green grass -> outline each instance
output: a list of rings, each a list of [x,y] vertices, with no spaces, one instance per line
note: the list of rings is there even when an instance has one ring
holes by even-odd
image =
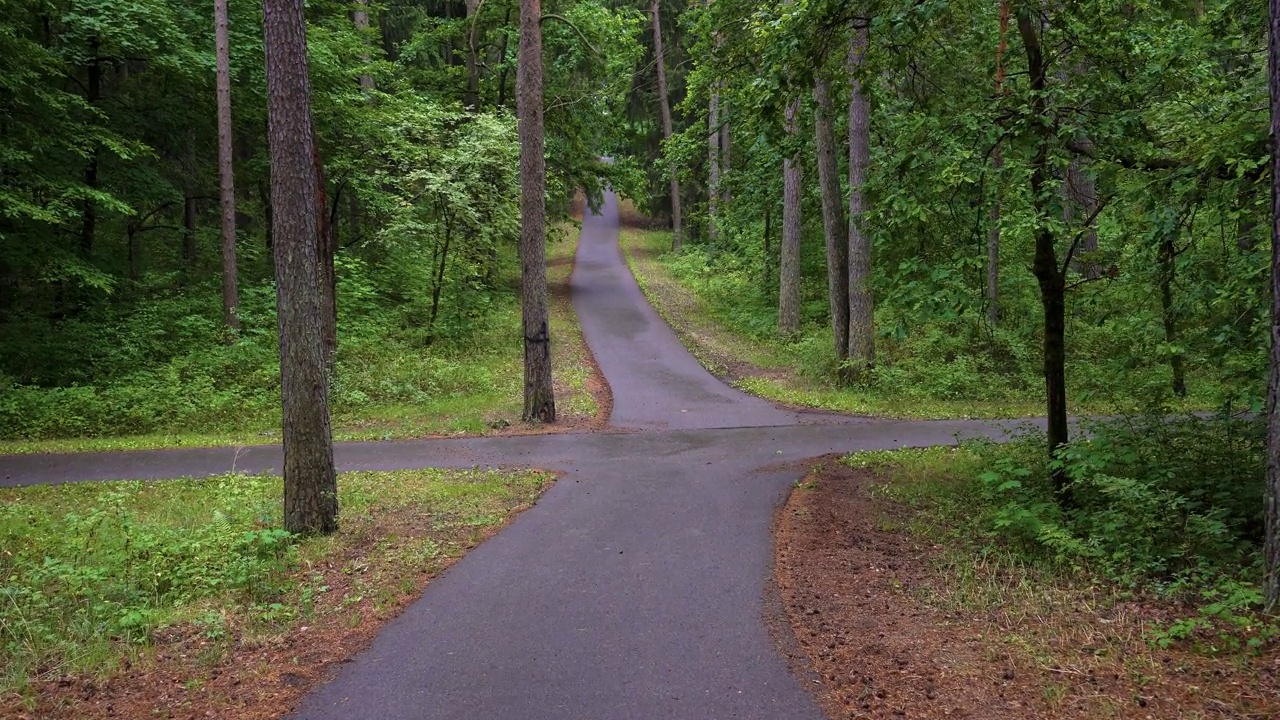
[[[541,472],[415,470],[342,474],[338,479],[341,529],[335,536],[295,539],[280,530],[282,481],[275,477],[230,475],[206,479],[85,483],[0,490],[0,578],[0,648],[3,652],[0,697],[24,696],[33,703],[34,683],[69,677],[109,677],[127,662],[138,666],[166,640],[195,634],[228,658],[250,639],[287,634],[297,626],[355,622],[379,616],[419,589],[423,574],[435,572],[505,522],[512,512],[533,503],[552,477]]]
[[[335,441],[395,440],[436,436],[483,435],[499,428],[519,425],[522,408],[522,355],[519,302],[510,293],[498,301],[465,345],[414,347],[387,339],[380,331],[361,328],[354,334],[340,334],[338,377],[330,397]],[[231,405],[227,412],[209,412],[207,419],[155,432],[0,440],[0,454],[19,454],[275,444],[280,439],[278,396],[264,390],[250,402]],[[566,422],[586,422],[599,411],[586,383],[593,372],[578,321],[566,292],[578,236],[577,228],[567,222],[554,230],[548,249],[548,284],[553,290],[550,309],[558,416]],[[275,376],[266,373],[256,382],[276,384]],[[559,286],[566,291],[559,297],[554,291]]]

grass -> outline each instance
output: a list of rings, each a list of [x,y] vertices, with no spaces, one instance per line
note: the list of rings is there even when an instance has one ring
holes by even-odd
[[[206,479],[88,483],[0,490],[0,577],[5,578],[0,603],[0,644],[4,660],[0,683],[0,715],[60,707],[81,683],[122,682],[115,700],[126,703],[131,692],[145,699],[149,675],[158,672],[180,675],[188,690],[187,699],[200,701],[195,690],[232,681],[238,672],[265,671],[261,657],[282,646],[297,659],[300,642],[320,645],[307,651],[330,652],[371,629],[420,592],[424,582],[534,501],[552,479],[546,472],[418,470],[343,474],[339,477],[340,531],[331,537],[292,538],[279,529],[282,481],[274,477],[231,475]]]
[[[514,295],[490,314],[472,342],[460,349],[424,348],[416,358],[385,352],[377,338],[361,338],[352,346],[339,344],[339,377],[331,396],[334,441],[398,440],[436,436],[481,435],[519,425],[522,411],[522,348],[520,342],[520,307]],[[579,231],[573,223],[564,223],[554,229],[548,248],[548,285],[553,290],[549,306],[559,423],[569,425],[590,422],[599,411],[588,384],[594,369],[567,291]],[[0,441],[0,455],[274,444],[280,441],[278,408],[268,403],[263,408],[243,410],[212,428],[180,428],[135,435]],[[370,403],[359,399],[386,394],[411,395],[412,402]],[[385,383],[398,383],[392,392],[386,392]]]

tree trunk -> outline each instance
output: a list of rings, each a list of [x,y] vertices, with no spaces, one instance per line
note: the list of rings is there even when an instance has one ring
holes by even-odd
[[[732,197],[729,184],[724,181],[731,171],[731,140],[729,106],[728,100],[722,95],[719,99],[718,111],[720,132],[720,138],[719,151],[721,180],[719,188],[719,202],[722,207],[730,202]],[[723,81],[720,86],[722,91],[724,87]]]
[[[500,46],[498,50],[500,69],[498,84],[498,93],[495,107],[502,108],[506,106],[506,81],[508,73],[508,68],[506,63],[508,44],[508,35],[504,32],[501,36]],[[509,6],[505,13],[502,27],[509,27],[511,11]]]
[[[524,402],[523,419],[527,422],[552,423],[556,418],[549,334],[545,254],[546,236],[545,195],[546,189],[544,144],[541,0],[521,0],[519,52],[517,71],[517,105],[520,147],[521,231],[519,250],[521,268],[522,322],[525,355],[524,370]]]
[[[815,115],[815,138],[817,153],[817,164],[821,193],[825,244],[826,248],[829,301],[836,359],[842,363],[847,359],[849,322],[848,246],[848,227],[846,223],[834,132],[834,108],[827,79],[820,76],[815,83],[815,98],[817,107]]]
[[[1086,165],[1087,161],[1078,155],[1072,157],[1064,182],[1064,196],[1063,211],[1064,221],[1068,228],[1079,219],[1089,223],[1080,240],[1075,256],[1086,255],[1086,260],[1073,260],[1073,268],[1088,279],[1098,279],[1101,275],[1099,264],[1088,255],[1097,251],[1098,239],[1095,216],[1097,209],[1096,184]],[[1090,141],[1082,134],[1076,141],[1088,147]]]
[[[1265,612],[1274,612],[1280,600],[1280,153],[1273,151],[1271,159],[1272,178],[1271,197],[1272,203],[1271,329],[1270,374],[1267,399],[1268,428],[1267,443],[1267,478],[1264,503],[1265,528],[1264,565]],[[1270,25],[1269,44],[1269,83],[1272,138],[1280,138],[1280,0],[1269,0]]]
[[[987,242],[987,273],[986,280],[987,320],[990,328],[995,329],[999,318],[999,255],[1001,236],[1002,208],[1001,201],[1003,189],[1003,140],[997,140],[992,155],[993,184],[994,186],[992,204],[989,212],[989,224]],[[997,99],[1004,96],[1005,67],[1003,60],[1007,47],[1008,28],[1010,19],[1010,0],[1001,0],[999,7],[999,33],[996,57],[995,86]]]
[[[228,0],[215,0],[215,38],[217,62],[216,81],[216,92],[218,139],[218,157],[220,188],[222,256],[222,293],[224,325],[235,330],[240,327],[238,316],[238,283],[234,178],[229,53]]]
[[[464,94],[463,104],[465,108],[472,112],[477,112],[479,108],[479,64],[478,49],[481,44],[481,38],[477,36],[478,20],[475,16],[480,7],[480,0],[465,0],[466,16],[468,22],[466,35],[467,39],[467,51],[465,57],[467,80],[466,90]]]
[[[719,97],[718,82],[713,82],[710,94],[708,110],[708,238],[713,241],[718,238],[717,218],[720,188],[720,136]]]
[[[783,170],[784,189],[782,238],[780,252],[779,325],[779,331],[784,335],[793,335],[799,330],[800,281],[800,258],[802,227],[801,211],[802,197],[801,167],[798,153],[784,159]],[[793,137],[797,134],[796,116],[799,109],[799,99],[790,101],[786,108],[786,129],[788,136]]]
[[[871,263],[871,239],[862,228],[862,216],[867,207],[863,191],[870,159],[869,103],[859,78],[869,44],[869,31],[865,25],[855,29],[850,42],[848,58],[848,71],[850,90],[849,113],[849,241],[848,264],[849,302],[849,343],[847,356],[854,377],[875,366],[873,310],[873,295],[870,283]]]
[[[663,126],[663,142],[669,142],[673,134],[673,125],[668,92],[661,31],[660,4],[659,0],[652,0],[650,11],[652,15],[658,86],[659,101]],[[669,162],[671,211],[671,220],[673,235],[672,246],[676,251],[680,248],[683,240],[680,201],[680,187],[674,162]]]
[[[356,4],[352,15],[354,24],[360,33],[362,37],[366,35],[370,27],[370,22],[368,14],[368,0],[355,0]],[[371,74],[364,72],[359,75],[359,84],[365,92],[375,89],[376,84]],[[360,59],[363,64],[367,65],[371,59],[369,53],[365,52],[360,55]],[[224,2],[226,0],[218,0]]]
[[[996,186],[993,191],[993,197],[989,213],[989,223],[987,239],[986,294],[987,307],[986,314],[989,327],[993,329],[997,326],[999,315],[999,257],[1002,214],[1000,176],[1003,166],[1003,155],[1001,146],[997,144],[993,151],[992,168]]]
[[[271,159],[272,215],[281,360],[281,383],[284,459],[284,529],[297,533],[331,533],[337,529],[337,491],[327,399],[328,387],[323,346],[320,289],[322,277],[317,249],[318,228],[315,201],[319,191],[310,105],[303,0],[264,0],[264,30],[268,100],[268,134]]]
[[[1046,67],[1041,47],[1037,19],[1029,8],[1019,10],[1018,25],[1027,56],[1029,81],[1032,92],[1030,113],[1036,147],[1030,179],[1031,198],[1037,218],[1035,234],[1035,251],[1033,271],[1038,281],[1044,315],[1043,366],[1046,387],[1048,452],[1051,459],[1055,457],[1060,447],[1068,442],[1068,434],[1065,377],[1065,271],[1059,266],[1055,250],[1055,238],[1047,218],[1049,205],[1048,187],[1051,176],[1049,144],[1052,140],[1051,120],[1045,99]],[[1051,478],[1060,503],[1066,506],[1072,505],[1066,472],[1061,468],[1051,470]]]

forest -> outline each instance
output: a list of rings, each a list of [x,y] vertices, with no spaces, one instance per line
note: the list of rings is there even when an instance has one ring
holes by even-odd
[[[393,0],[377,1],[0,0],[0,453],[285,442],[286,530],[332,532],[336,518],[331,438],[385,440],[555,424],[555,397],[574,384],[551,359],[565,325],[548,315],[546,252],[567,258],[563,244],[611,190],[627,199],[624,251],[660,313],[663,281],[687,294],[766,371],[736,384],[771,400],[841,412],[908,418],[1045,418],[1045,427],[1004,446],[977,444],[956,480],[931,489],[944,522],[974,525],[974,542],[1068,574],[1081,574],[1191,607],[1161,638],[1225,637],[1256,651],[1280,632],[1280,413],[1275,284],[1276,5],[1253,0],[1074,0],[1059,5],[1008,0],[707,2],[590,0]]]

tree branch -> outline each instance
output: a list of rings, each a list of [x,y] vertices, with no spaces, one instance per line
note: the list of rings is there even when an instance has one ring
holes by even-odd
[[[571,21],[562,15],[551,13],[541,15],[540,22],[543,22],[549,19],[557,20],[567,25],[575,31],[587,47],[594,55],[600,55],[599,50],[593,46],[579,27]]]

